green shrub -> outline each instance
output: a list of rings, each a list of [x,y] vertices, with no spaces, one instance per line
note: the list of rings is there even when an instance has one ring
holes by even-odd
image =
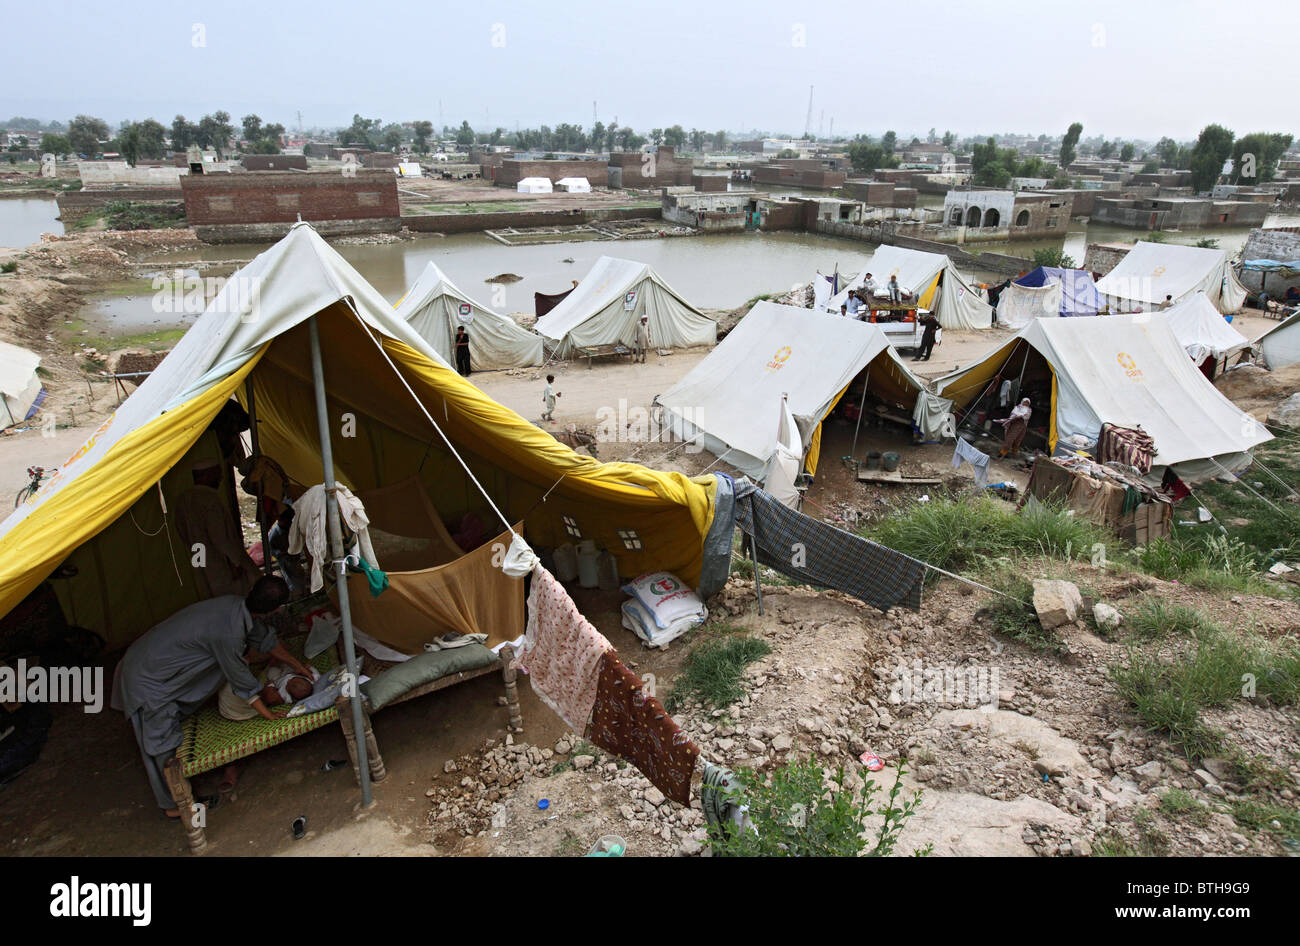
[[[759,857],[832,857],[887,856],[893,852],[906,823],[922,800],[920,791],[900,803],[904,766],[900,764],[888,795],[877,808],[872,803],[881,787],[869,779],[859,795],[846,786],[843,766],[830,775],[812,760],[790,762],[764,778],[748,768],[740,768],[732,794],[734,802],[746,804],[754,830],[713,829],[710,844],[715,855]],[[867,823],[874,815],[884,819],[872,834]]]
[[[0,273],[7,274],[11,274],[16,272],[18,267],[17,261],[11,261],[13,260],[0,264]]]

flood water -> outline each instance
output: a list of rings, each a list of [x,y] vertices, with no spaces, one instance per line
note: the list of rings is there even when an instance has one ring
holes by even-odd
[[[51,198],[0,199],[0,247],[11,248],[22,248],[39,240],[41,234],[47,232],[61,235],[65,232],[62,222],[57,219],[58,215],[57,202]]]
[[[873,247],[814,234],[749,232],[744,234],[687,236],[655,239],[505,246],[482,234],[467,234],[389,244],[336,246],[338,251],[390,302],[396,303],[431,260],[465,293],[487,306],[506,312],[533,312],[533,292],[557,293],[570,289],[573,279],[581,280],[603,254],[649,263],[669,285],[694,305],[710,309],[733,308],[760,294],[775,294],[808,282],[819,268],[828,273],[838,264],[842,273],[857,273],[869,258]],[[83,316],[97,328],[109,328],[114,334],[138,332],[188,322],[155,312],[150,291],[134,295],[106,297],[94,302]],[[203,249],[202,260],[247,260],[266,248],[260,245],[223,245]],[[194,253],[153,256],[160,272],[194,264]],[[485,279],[508,273],[524,277],[508,285],[487,283]]]
[[[817,270],[855,275],[868,263],[873,245],[807,233],[781,232],[747,234],[685,236],[643,240],[574,242],[538,245],[505,246],[481,233],[425,238],[390,244],[338,245],[338,251],[391,303],[396,303],[430,260],[435,262],[463,292],[487,306],[503,312],[533,312],[533,292],[560,293],[582,278],[602,254],[648,262],[668,283],[694,305],[708,309],[733,308],[760,294],[777,294],[809,281]],[[106,297],[93,301],[81,315],[93,328],[117,335],[189,324],[192,319],[156,312],[151,291]],[[230,244],[151,257],[161,271],[192,266],[196,261],[231,263],[226,268],[204,269],[204,275],[224,275],[267,248],[256,244]],[[1064,250],[1081,266],[1089,242],[1133,241],[1144,234],[1130,229],[1073,222],[1064,242]],[[1169,243],[1192,244],[1207,236],[1219,239],[1219,246],[1231,255],[1244,245],[1249,228],[1226,230],[1172,231],[1165,234]],[[1060,240],[966,244],[971,253],[986,251],[1029,258],[1035,248],[1063,246]],[[1300,225],[1300,217],[1269,216],[1267,226]],[[488,283],[484,280],[503,274],[516,274],[522,280],[507,284]],[[1001,281],[1003,275],[975,270],[966,274],[978,280]]]

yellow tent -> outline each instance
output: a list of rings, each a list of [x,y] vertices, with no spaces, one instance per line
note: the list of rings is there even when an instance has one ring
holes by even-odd
[[[28,502],[0,523],[0,616],[7,613],[60,564],[71,559],[81,574],[58,585],[69,619],[102,633],[111,647],[120,647],[195,598],[188,560],[167,510],[189,483],[188,460],[217,453],[208,425],[232,395],[246,403],[252,391],[262,452],[278,460],[292,479],[311,485],[322,477],[308,330],[313,316],[319,329],[336,477],[355,492],[418,477],[445,521],[473,511],[495,527],[497,518],[416,402],[417,397],[506,517],[523,521],[529,543],[551,547],[580,535],[615,553],[622,576],[664,568],[695,584],[701,571],[703,541],[714,515],[715,479],[652,471],[634,464],[604,463],[576,454],[540,429],[490,399],[448,366],[353,268],[304,223],[237,273],[161,365]]]

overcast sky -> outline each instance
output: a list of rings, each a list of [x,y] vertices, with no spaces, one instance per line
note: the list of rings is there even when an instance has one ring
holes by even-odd
[[[928,131],[1060,133],[1075,119],[1084,123],[1084,136],[1191,139],[1208,122],[1222,123],[1240,135],[1257,130],[1300,132],[1294,97],[1300,58],[1296,50],[1300,5],[1294,0],[1147,0],[914,2],[903,0],[808,4],[776,0],[735,3],[708,0],[425,3],[273,0],[66,2],[7,3],[4,21],[6,77],[0,96],[0,122],[14,115],[63,120],[84,112],[112,122],[153,117],[168,125],[178,112],[193,120],[220,108],[238,119],[251,111],[295,129],[300,111],[305,127],[348,125],[354,112],[392,122],[422,119],[483,129],[569,122],[590,127],[596,100],[599,118],[645,131],[655,126],[803,133],[810,87],[815,85],[812,130],[841,133],[897,131],[904,141]]]

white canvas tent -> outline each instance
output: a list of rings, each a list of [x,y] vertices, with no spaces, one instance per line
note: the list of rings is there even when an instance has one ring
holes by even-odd
[[[1260,348],[1264,364],[1271,370],[1278,370],[1300,362],[1300,310],[1267,331],[1257,339],[1256,343]]]
[[[1036,319],[985,359],[935,381],[936,393],[952,399],[960,412],[974,409],[996,381],[1020,370],[1022,355],[1044,359],[1052,374],[1049,445],[1054,450],[1074,449],[1068,438],[1078,435],[1095,443],[1104,422],[1126,427],[1141,427],[1154,438],[1156,449],[1151,477],[1158,483],[1165,467],[1172,466],[1181,478],[1192,484],[1247,464],[1251,448],[1272,438],[1267,431],[1220,393],[1192,363],[1166,319],[1142,315],[1114,316],[1098,318]]]
[[[1249,346],[1249,340],[1229,325],[1203,292],[1199,292],[1160,313],[1168,322],[1179,342],[1187,352],[1194,364],[1199,365],[1208,358],[1221,359]]]
[[[1181,302],[1198,292],[1203,292],[1220,313],[1229,314],[1237,312],[1245,301],[1246,291],[1235,274],[1224,250],[1139,241],[1114,269],[1096,284],[1112,312],[1152,311],[1171,296],[1174,303]]]
[[[1003,290],[998,300],[997,315],[999,325],[1006,328],[1021,329],[1036,318],[1059,318],[1063,295],[1063,287],[1060,281],[1050,281],[1043,285],[1034,287],[1021,286],[1013,282]]]
[[[474,370],[490,370],[540,365],[544,359],[541,337],[521,327],[507,315],[497,312],[470,298],[457,288],[435,263],[430,261],[407,293],[396,306],[398,316],[407,323],[447,362],[454,363],[454,338],[458,327],[464,326],[470,336],[471,366]]]
[[[22,422],[37,403],[42,390],[42,384],[37,372],[41,359],[36,353],[12,344],[0,342],[0,429]]]
[[[520,180],[517,184],[517,192],[522,193],[552,193],[553,189],[551,181],[547,178],[537,177],[528,177]]]
[[[862,272],[849,286],[831,298],[827,310],[838,314],[850,291],[862,288],[867,273],[871,273],[878,287],[878,294],[885,290],[891,275],[896,275],[900,286],[914,295],[919,305],[934,312],[942,328],[963,329],[990,328],[992,321],[992,308],[958,272],[947,256],[894,246],[879,246]]]
[[[567,177],[557,181],[555,186],[560,190],[571,193],[590,193],[592,189],[588,179],[584,177]]]
[[[682,298],[647,263],[602,256],[582,281],[557,305],[535,322],[535,331],[554,343],[559,357],[569,357],[575,348],[618,343],[630,346],[635,342],[636,325],[643,315],[647,316],[654,347],[677,348],[716,344],[717,325]]]
[[[744,316],[718,347],[656,401],[664,410],[664,423],[684,440],[698,438],[704,448],[760,482],[785,453],[793,453],[810,472],[815,472],[820,448],[820,425],[859,374],[868,369],[867,388],[909,418],[923,386],[898,357],[877,325],[762,300]],[[797,428],[782,435],[782,403],[786,397]]]

